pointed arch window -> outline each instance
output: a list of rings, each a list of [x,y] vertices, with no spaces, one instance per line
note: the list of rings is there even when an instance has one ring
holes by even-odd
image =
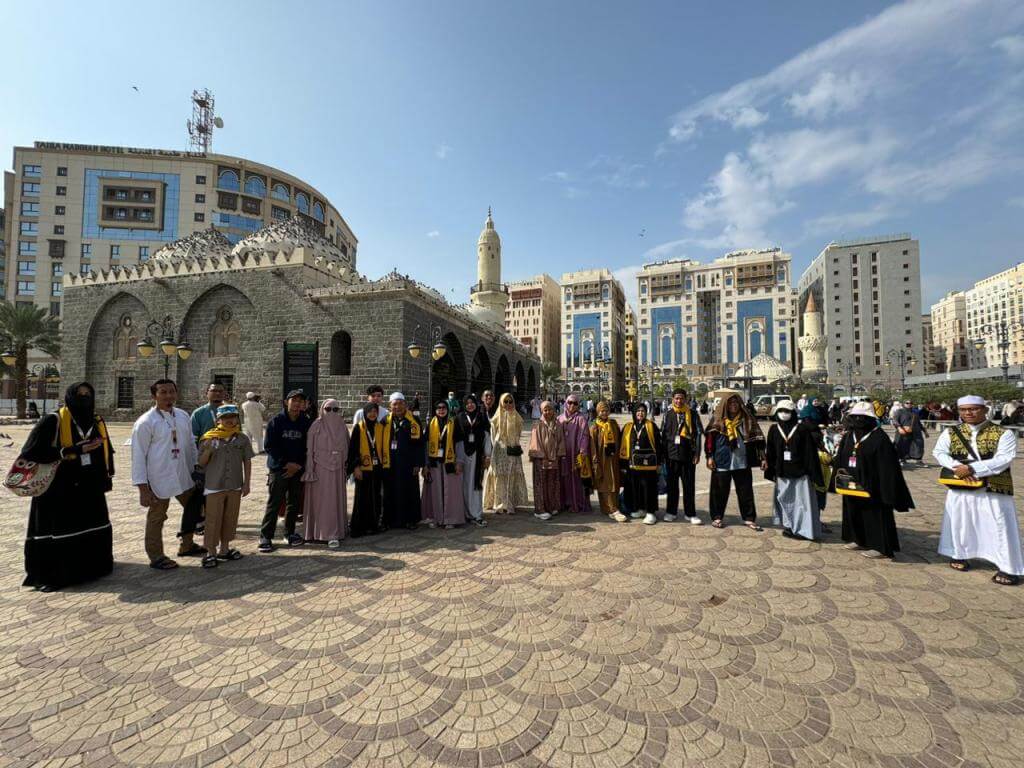
[[[126,314],[121,317],[113,338],[113,351],[115,360],[125,361],[132,360],[137,358],[137,351],[138,335],[134,330],[132,326],[132,318]]]
[[[352,340],[351,335],[345,331],[339,331],[333,334],[331,342],[330,371],[331,375],[351,375]]]
[[[218,176],[218,189],[237,191],[239,190],[239,178],[237,173],[231,170],[222,170]]]
[[[241,327],[229,307],[223,307],[218,311],[216,320],[211,328],[209,352],[211,356],[219,357],[232,356],[238,356],[240,348]]]

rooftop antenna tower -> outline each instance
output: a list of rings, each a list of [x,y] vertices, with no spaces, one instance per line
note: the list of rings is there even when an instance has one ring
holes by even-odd
[[[189,136],[189,145],[191,150],[206,153],[211,151],[214,128],[223,128],[225,122],[219,117],[214,115],[214,96],[207,88],[202,90],[194,90],[192,96],[192,118],[187,121],[187,129]]]

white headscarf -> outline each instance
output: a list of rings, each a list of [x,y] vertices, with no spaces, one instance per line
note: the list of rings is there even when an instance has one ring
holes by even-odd
[[[505,403],[510,401],[514,403],[514,399],[510,393],[506,392],[500,396],[498,410],[491,419],[491,425],[492,437],[506,445],[519,445],[523,423],[522,418],[515,408],[509,409],[504,408]]]

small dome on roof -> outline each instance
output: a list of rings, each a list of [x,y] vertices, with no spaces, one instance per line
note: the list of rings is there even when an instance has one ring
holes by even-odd
[[[746,364],[741,364],[736,367],[735,375],[743,375],[749,364],[750,375],[757,379],[762,378],[769,383],[792,376],[792,370],[785,364],[767,353],[762,353],[757,355]]]
[[[231,242],[218,230],[212,227],[205,230],[199,231],[159,248],[152,256],[152,261],[168,263],[198,259],[217,258],[225,258],[231,254]]]
[[[305,248],[310,250],[318,257],[350,264],[352,260],[339,247],[322,235],[312,226],[299,217],[295,217],[268,225],[239,241],[231,252],[242,257],[253,252],[277,254],[282,251],[289,254],[297,248]]]

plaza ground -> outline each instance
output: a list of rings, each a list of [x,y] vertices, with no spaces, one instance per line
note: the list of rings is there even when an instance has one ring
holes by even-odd
[[[260,556],[254,552],[265,495],[263,462],[258,460],[254,492],[244,503],[237,545],[247,557],[208,571],[189,558],[169,574],[149,569],[143,550],[144,514],[130,480],[129,425],[113,425],[118,472],[110,502],[115,538],[115,572],[101,581],[48,595],[23,589],[22,545],[28,501],[1,496],[0,767],[147,766],[590,766],[930,766],[1019,766],[1024,752],[1024,589],[995,586],[987,564],[957,574],[936,553],[943,495],[933,468],[906,472],[918,509],[897,516],[903,550],[894,562],[869,560],[839,545],[840,504],[834,495],[824,516],[835,532],[820,543],[790,541],[768,526],[760,535],[740,526],[733,498],[724,530],[673,524],[614,524],[597,515],[564,515],[542,524],[524,510],[513,517],[489,515],[490,527],[392,533],[346,542],[338,553],[313,545]],[[14,444],[0,449],[0,461],[9,467],[28,430],[6,426]],[[760,522],[769,525],[771,485],[755,486]],[[698,471],[698,508],[707,520],[707,469]],[[176,521],[173,507],[164,542],[171,552]],[[1019,499],[1024,483],[1020,459],[1013,467]]]

